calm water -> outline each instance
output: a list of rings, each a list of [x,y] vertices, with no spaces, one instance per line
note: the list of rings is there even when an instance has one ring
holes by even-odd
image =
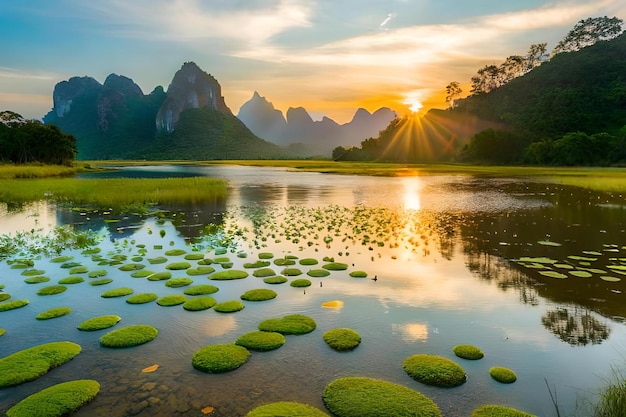
[[[326,384],[341,376],[368,376],[402,384],[426,394],[439,405],[445,416],[469,416],[474,408],[487,403],[507,405],[541,416],[557,416],[546,382],[557,395],[561,415],[575,414],[577,402],[589,400],[624,363],[626,344],[624,285],[626,258],[626,205],[621,195],[604,194],[516,179],[484,179],[462,176],[383,178],[288,172],[275,168],[169,166],[132,168],[112,174],[124,176],[172,176],[205,175],[226,178],[231,186],[227,202],[189,207],[169,207],[173,213],[165,220],[100,213],[77,213],[43,202],[22,207],[0,206],[0,233],[49,228],[65,223],[104,233],[100,256],[109,260],[113,255],[140,256],[149,271],[164,271],[166,264],[150,265],[147,260],[173,248],[207,250],[194,240],[208,222],[222,225],[229,234],[239,236],[239,248],[226,254],[235,268],[250,272],[249,278],[233,281],[211,281],[205,276],[193,276],[194,284],[213,284],[221,289],[213,296],[219,301],[236,299],[249,288],[271,288],[279,294],[275,300],[245,304],[244,311],[224,315],[211,310],[190,313],[179,307],[161,307],[156,304],[130,305],[122,298],[104,299],[99,295],[107,289],[129,286],[137,293],[178,294],[185,290],[138,278],[77,251],[65,253],[91,270],[106,269],[113,282],[103,286],[72,284],[64,294],[38,297],[36,290],[68,276],[68,270],[42,257],[34,265],[52,280],[47,284],[25,284],[21,271],[0,262],[0,283],[13,299],[30,299],[28,307],[0,313],[0,327],[8,331],[0,339],[1,356],[41,343],[70,339],[84,348],[76,358],[35,381],[0,391],[0,413],[30,394],[58,382],[84,378],[97,379],[103,387],[95,400],[77,412],[76,416],[200,416],[202,407],[214,406],[213,416],[242,416],[258,405],[276,401],[303,401],[325,410],[321,395]],[[248,362],[233,373],[206,375],[191,368],[191,355],[204,345],[231,342],[255,328],[262,319],[297,313],[310,315],[319,327],[307,336],[288,336],[286,345],[272,352],[253,352]],[[284,284],[269,286],[242,265],[256,260],[260,252],[315,258],[331,257],[350,266],[347,271],[333,271],[328,278],[309,278],[313,284],[305,290]],[[159,336],[149,344],[122,350],[100,348],[98,338],[107,331],[84,333],[75,329],[82,320],[102,314],[119,314],[123,319],[117,326],[146,323],[159,328]],[[466,370],[469,380],[460,387],[445,390],[413,381],[402,369],[402,360],[416,353],[438,354],[454,360]],[[333,351],[322,341],[322,333],[336,327],[349,327],[361,333],[362,345],[347,354]],[[464,361],[451,353],[455,344],[474,344],[486,353],[481,361]],[[517,372],[518,381],[507,386],[493,381],[487,372],[493,366],[505,366]],[[72,314],[47,321],[34,320],[38,312],[64,305],[72,307]],[[350,278],[349,271],[362,270],[379,280]],[[343,300],[341,309],[322,308],[323,301]],[[154,374],[140,371],[154,363],[161,366]],[[563,278],[542,275],[542,270],[562,274]],[[278,274],[284,267],[270,265]],[[310,267],[294,265],[306,273]],[[171,262],[183,260],[179,257],[168,257]],[[248,258],[235,255],[242,250]]]

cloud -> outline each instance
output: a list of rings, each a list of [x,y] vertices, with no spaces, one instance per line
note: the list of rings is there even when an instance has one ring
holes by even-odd
[[[58,79],[58,74],[39,73],[27,72],[13,68],[7,67],[0,67],[0,79],[9,79],[32,80],[54,80]]]

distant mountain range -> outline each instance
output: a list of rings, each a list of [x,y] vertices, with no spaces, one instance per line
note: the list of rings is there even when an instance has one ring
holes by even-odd
[[[256,135],[269,141],[282,145],[288,145],[301,144],[307,146],[313,153],[328,154],[337,146],[353,146],[368,138],[377,136],[397,116],[391,109],[384,107],[372,113],[362,108],[358,109],[350,122],[341,125],[326,116],[320,121],[314,121],[304,107],[291,107],[287,110],[286,119],[281,111],[274,108],[273,104],[256,91],[250,100],[242,105],[237,116]]]
[[[372,114],[359,108],[351,122],[340,125],[328,118],[316,123],[302,107],[288,109],[287,118],[257,93],[240,108],[238,119],[227,106],[218,81],[192,62],[186,62],[175,74],[166,92],[159,85],[147,96],[131,79],[121,75],[110,74],[102,85],[92,77],[73,77],[56,85],[53,94],[53,108],[44,118],[44,123],[55,124],[65,132],[73,134],[77,139],[78,159],[256,159],[302,157],[317,155],[330,156],[332,149],[337,146],[356,145],[366,138],[377,135],[396,115],[386,107]]]

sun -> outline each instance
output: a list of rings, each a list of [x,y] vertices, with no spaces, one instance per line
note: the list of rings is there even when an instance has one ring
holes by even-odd
[[[414,97],[409,97],[405,99],[403,103],[408,106],[409,111],[412,113],[417,113],[422,109],[423,105],[421,101],[418,98]]]

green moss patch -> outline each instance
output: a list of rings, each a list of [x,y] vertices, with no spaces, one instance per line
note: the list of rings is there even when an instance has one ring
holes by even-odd
[[[42,275],[46,272],[44,270],[36,269],[26,269],[28,270],[24,270],[21,274],[23,276],[33,276]]]
[[[78,274],[87,273],[88,271],[88,267],[86,266],[77,266],[69,269],[71,270],[69,270],[70,275],[74,275]]]
[[[253,276],[262,278],[267,277],[275,276],[276,275],[275,271],[271,268],[262,268],[253,272]]]
[[[228,257],[217,257],[212,260],[213,263],[220,264],[228,263],[230,262],[230,258]]]
[[[249,359],[250,352],[244,347],[233,344],[217,344],[203,347],[194,353],[192,357],[192,363],[193,367],[203,372],[212,373],[219,373],[228,372],[236,369],[243,365]]]
[[[0,303],[0,312],[8,311],[11,310],[23,307],[29,304],[29,300],[14,300],[12,301],[11,301]]]
[[[348,268],[348,264],[344,263],[336,262],[329,262],[331,263],[323,264],[322,268],[333,271],[345,270]]]
[[[466,380],[466,374],[463,368],[455,362],[451,360],[437,355],[421,354],[417,354],[406,358],[403,362],[403,368],[408,375],[419,382],[430,385],[442,387],[453,387],[463,384]]]
[[[7,293],[0,293],[0,302],[6,301],[7,300],[11,298],[11,295]]]
[[[257,407],[246,414],[246,417],[264,417],[287,416],[310,417],[328,417],[329,415],[318,409],[307,404],[292,402],[276,402]]]
[[[307,272],[307,275],[311,277],[318,278],[326,277],[330,275],[330,273],[328,270],[322,269],[314,269]]]
[[[6,332],[6,330],[2,328],[0,328],[0,336],[3,336]]]
[[[48,282],[50,281],[50,278],[45,276],[36,276],[32,277],[28,277],[24,279],[24,282],[30,284],[34,284]]]
[[[189,299],[183,303],[183,309],[190,311],[199,311],[208,309],[212,307],[216,304],[216,300],[212,297],[208,296],[199,296],[201,297],[196,297]]]
[[[157,300],[157,304],[161,306],[167,307],[174,306],[182,304],[186,301],[187,301],[187,297],[183,295],[177,294],[173,294],[175,295],[168,295],[164,296]]]
[[[261,259],[270,259],[274,258],[274,254],[269,252],[262,252],[258,254],[258,258]]]
[[[71,313],[71,308],[69,307],[65,306],[63,307],[59,307],[50,309],[40,313],[36,316],[37,321],[38,320],[46,320],[59,317],[64,316]]]
[[[55,285],[53,286],[49,286],[41,288],[37,291],[37,295],[47,296],[48,295],[53,295],[65,292],[67,289],[67,287],[62,285]]]
[[[204,254],[200,253],[191,253],[193,254],[188,254],[184,256],[184,259],[187,260],[195,260],[195,261],[204,259]]]
[[[489,369],[489,373],[492,378],[498,382],[507,384],[515,382],[517,380],[517,376],[513,370],[503,367],[493,367]]]
[[[65,262],[67,263],[63,263],[60,267],[64,269],[70,269],[76,267],[81,266],[81,263],[79,262]]]
[[[89,271],[88,276],[90,278],[97,278],[105,276],[108,274],[107,270],[102,269],[100,270]]]
[[[472,413],[470,417],[537,417],[533,415],[519,410],[508,407],[497,405],[485,405],[475,409]]]
[[[100,343],[102,346],[114,348],[125,348],[140,345],[151,341],[157,337],[158,331],[155,327],[148,325],[133,325],[111,331],[100,338]]]
[[[286,341],[285,336],[277,332],[254,331],[245,334],[241,336],[236,340],[235,344],[242,346],[250,350],[261,351],[268,351],[280,348]]]
[[[163,272],[158,272],[148,276],[146,280],[153,281],[158,281],[167,280],[171,278],[172,276],[171,272],[167,271],[161,271]]]
[[[349,276],[355,278],[367,278],[368,275],[367,272],[363,271],[353,271],[349,273]]]
[[[274,260],[274,264],[277,266],[291,266],[296,264],[296,261],[292,259],[283,258],[279,258]]]
[[[58,256],[56,257],[51,259],[50,262],[53,263],[63,263],[71,260],[74,258],[71,256]]]
[[[311,281],[307,279],[296,279],[290,282],[290,286],[299,288],[312,286],[311,285]]]
[[[382,415],[402,417],[416,416],[425,417],[441,417],[442,413],[436,403],[421,393],[401,385],[381,380],[359,377],[338,378],[326,386],[323,393],[323,401],[332,414],[338,417],[378,417]]]
[[[305,266],[309,266],[316,265],[320,262],[317,259],[313,258],[304,258],[300,260],[299,259],[299,264]]]
[[[167,256],[181,256],[186,254],[187,253],[185,250],[179,249],[172,249],[165,251],[164,255],[165,254]]]
[[[186,288],[183,292],[187,295],[193,296],[202,295],[206,295],[215,293],[219,291],[219,288],[215,286],[211,285],[197,285],[192,287]]]
[[[268,284],[282,284],[287,282],[288,280],[287,278],[280,276],[275,276],[277,277],[272,277],[264,278],[263,281]]]
[[[79,276],[69,276],[58,281],[59,284],[68,285],[76,284],[84,282],[84,278]]]
[[[89,282],[90,285],[95,286],[104,285],[112,282],[114,280],[110,278],[102,278],[104,279],[100,279],[92,281]]]
[[[248,272],[240,270],[236,270],[221,271],[214,273],[208,277],[213,280],[230,280],[243,279],[249,276]]]
[[[453,347],[453,351],[456,356],[464,359],[473,360],[478,360],[483,358],[484,354],[482,350],[472,345],[463,344],[465,345],[457,345]]]
[[[270,263],[269,261],[265,261],[259,260],[253,263],[248,262],[243,264],[244,268],[250,269],[251,268],[262,268],[267,267],[271,264]]]
[[[277,297],[277,293],[270,289],[252,289],[254,290],[249,290],[242,294],[240,298],[246,301],[263,301],[272,299]]]
[[[77,330],[86,331],[95,331],[104,329],[109,328],[117,324],[121,319],[121,317],[116,315],[104,315],[85,320],[77,326]]]
[[[126,272],[140,270],[145,268],[145,264],[135,263],[130,263],[121,266],[118,268],[120,271],[124,271]]]
[[[281,272],[282,275],[287,276],[297,276],[302,275],[302,271],[300,269],[296,268],[284,268]]]
[[[323,340],[332,348],[339,351],[347,351],[356,348],[361,342],[361,337],[358,332],[348,328],[336,328],[326,331],[323,335]]]
[[[184,261],[180,262],[176,262],[168,264],[165,268],[169,270],[185,270],[191,267],[191,263]]]
[[[120,297],[132,294],[135,291],[131,288],[127,287],[119,287],[121,288],[112,289],[108,291],[103,292],[101,295],[102,298],[111,298]]]
[[[201,265],[195,268],[190,268],[186,270],[186,274],[192,276],[207,275],[212,273],[216,271],[215,270],[214,268],[210,266],[205,266]]]
[[[166,280],[165,286],[172,288],[177,288],[187,286],[192,284],[193,280],[190,278],[175,278],[167,281]]]
[[[80,353],[81,349],[80,345],[70,342],[52,342],[28,348],[12,354],[0,359],[0,388],[18,385],[38,378],[46,373],[51,369],[60,366],[73,358]]]
[[[156,264],[160,264],[168,262],[168,258],[167,258],[163,256],[157,256],[159,257],[149,258],[147,259],[148,263],[152,265]]]
[[[128,297],[125,301],[130,304],[143,304],[152,302],[158,299],[158,295],[154,293],[138,293],[140,294],[135,294]]]
[[[225,313],[231,313],[243,310],[245,308],[244,304],[237,300],[230,300],[223,302],[219,303],[213,306],[213,309],[218,312]]]
[[[59,417],[68,415],[76,411],[96,397],[100,389],[100,384],[94,380],[75,380],[54,385],[29,396],[18,403],[7,411],[7,417],[27,417],[36,416]]]
[[[281,318],[273,318],[262,321],[257,328],[261,331],[276,332],[286,335],[300,335],[309,333],[316,329],[316,324],[315,320],[308,316],[297,314],[292,315],[288,315]]]
[[[133,278],[145,278],[149,276],[154,274],[154,272],[149,270],[143,269],[142,270],[138,270],[132,273],[131,276]]]

